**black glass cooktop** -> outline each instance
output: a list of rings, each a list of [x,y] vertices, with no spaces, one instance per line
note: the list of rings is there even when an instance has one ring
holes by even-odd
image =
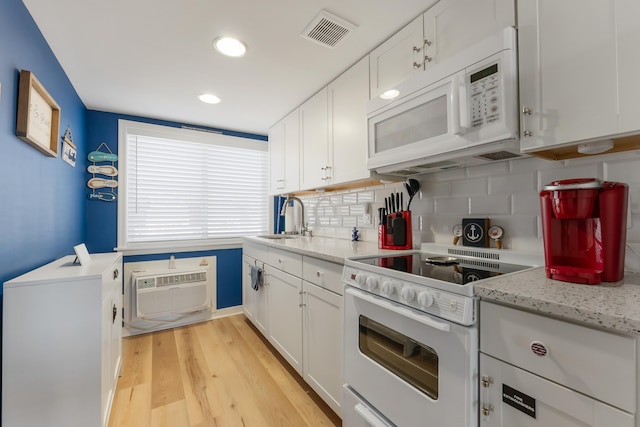
[[[403,272],[419,276],[445,281],[450,283],[462,285],[471,282],[522,270],[531,267],[520,265],[503,263],[493,260],[459,257],[452,257],[421,253],[386,257],[378,257],[355,259],[354,261],[374,266]]]

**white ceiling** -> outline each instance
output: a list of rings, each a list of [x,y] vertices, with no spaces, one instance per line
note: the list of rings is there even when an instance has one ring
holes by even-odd
[[[268,128],[429,7],[437,0],[101,0],[23,0],[82,100],[89,109],[148,117],[252,133],[267,134]],[[332,50],[304,38],[299,35],[322,9],[353,23],[358,27]],[[248,54],[238,59],[223,57],[212,46],[213,39],[223,34],[241,38],[248,46]],[[196,96],[205,92],[214,93],[223,100],[219,105],[201,103]]]

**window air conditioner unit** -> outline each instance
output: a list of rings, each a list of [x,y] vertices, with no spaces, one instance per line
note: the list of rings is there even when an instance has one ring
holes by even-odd
[[[150,273],[138,274],[134,273],[133,278],[135,288],[136,302],[135,302],[137,318],[152,318],[169,314],[188,313],[211,309],[210,287],[208,278],[209,270],[195,270],[191,271],[149,274]]]

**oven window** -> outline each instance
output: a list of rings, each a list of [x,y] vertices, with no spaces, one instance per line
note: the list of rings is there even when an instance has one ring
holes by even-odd
[[[359,347],[361,352],[433,399],[438,400],[438,355],[435,350],[377,322],[361,315],[359,319]]]

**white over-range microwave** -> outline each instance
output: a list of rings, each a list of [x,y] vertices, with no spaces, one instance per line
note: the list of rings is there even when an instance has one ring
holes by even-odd
[[[470,166],[525,156],[520,153],[518,123],[518,86],[516,29],[509,27],[418,74],[410,80],[394,88],[400,94],[392,99],[373,98],[368,105],[368,168],[382,174],[405,176],[463,166]]]

